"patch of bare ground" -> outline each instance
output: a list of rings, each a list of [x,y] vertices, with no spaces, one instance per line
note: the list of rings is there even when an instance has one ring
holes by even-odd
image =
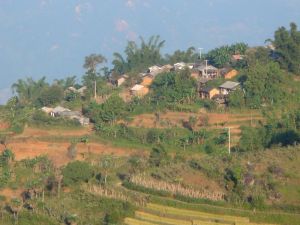
[[[8,122],[0,121],[0,131],[3,131],[9,128],[10,126],[10,124]]]
[[[5,189],[1,189],[0,191],[0,195],[5,197],[5,201],[6,203],[11,202],[9,201],[14,198],[18,198],[22,195],[20,194],[25,190],[20,189],[16,189],[6,188]]]
[[[220,186],[218,183],[211,179],[208,179],[207,176],[200,172],[192,171],[184,171],[179,175],[183,178],[182,183],[193,186],[194,187],[202,187],[207,190],[213,190],[219,192],[225,191],[220,187]]]
[[[92,131],[92,127],[88,127],[75,129],[43,129],[35,128],[27,127],[22,134],[16,136],[16,138],[24,138],[48,136],[82,136],[90,134]]]
[[[9,148],[14,152],[16,160],[20,160],[24,159],[33,158],[43,155],[47,155],[53,162],[55,166],[59,167],[66,164],[72,160],[68,156],[68,148],[71,144],[68,142],[64,142],[56,143],[40,141],[34,139],[28,138],[21,141],[10,141],[7,146]],[[110,145],[101,143],[90,143],[86,144],[80,143],[77,146],[77,160],[83,160],[90,153],[99,155],[103,154],[107,155],[124,156],[128,156],[132,154],[135,154],[138,150],[114,147]],[[0,146],[0,151],[3,151],[4,146]]]

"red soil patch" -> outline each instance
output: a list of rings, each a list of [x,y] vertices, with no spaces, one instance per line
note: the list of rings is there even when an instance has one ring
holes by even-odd
[[[5,130],[9,128],[10,126],[11,125],[7,122],[0,121],[0,130]]]
[[[221,192],[223,191],[219,184],[211,179],[211,180],[207,178],[204,174],[197,172],[192,172],[184,171],[186,172],[182,172],[180,176],[183,178],[183,183],[186,184],[196,187],[202,187],[208,190],[220,191]]]
[[[58,167],[64,165],[71,161],[67,154],[68,150],[67,150],[70,145],[69,142],[60,143],[56,143],[44,142],[31,139],[24,139],[21,141],[9,142],[8,147],[14,152],[16,160],[20,160],[30,158],[34,158],[43,155],[47,155],[52,162]],[[107,154],[119,156],[128,156],[137,152],[137,150],[127,149],[114,147],[112,146],[99,143],[93,143],[85,144],[81,143],[77,145],[77,159],[80,160],[84,159],[88,153],[97,154]],[[3,151],[3,145],[1,148]]]
[[[5,196],[6,200],[5,198],[5,201],[7,204],[11,199],[16,198],[20,198],[21,194],[24,191],[20,189],[14,190],[9,188],[5,188],[5,189],[0,190],[0,194],[1,196]]]
[[[51,136],[82,136],[87,135],[91,133],[92,129],[91,127],[87,127],[87,128],[74,129],[60,130],[57,129],[57,130],[50,129],[46,130],[47,129],[30,128],[26,128],[22,134],[17,136],[18,137],[32,137]]]

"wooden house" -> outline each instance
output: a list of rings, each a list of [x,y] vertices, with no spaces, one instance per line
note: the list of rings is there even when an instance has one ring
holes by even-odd
[[[226,68],[224,69],[222,69],[221,72],[221,76],[226,79],[231,79],[238,75],[238,71],[234,69]]]
[[[219,90],[217,88],[211,87],[207,87],[200,89],[199,93],[200,97],[200,98],[205,99],[211,99],[215,96],[219,94]]]
[[[149,87],[152,83],[154,79],[154,77],[150,75],[147,75],[142,78],[142,82],[140,84],[144,86],[145,87]]]
[[[130,90],[130,94],[134,96],[143,97],[145,95],[149,92],[149,88],[144,86],[140,84],[137,84],[133,86]]]
[[[215,67],[211,65],[202,65],[204,64],[201,65],[196,68],[195,69],[199,71],[199,75],[202,77],[207,78],[214,79],[218,77],[219,77],[219,70]]]
[[[237,90],[239,87],[240,89],[240,83],[231,81],[226,81],[226,82],[219,86],[220,94],[223,95],[227,95],[231,92]]]

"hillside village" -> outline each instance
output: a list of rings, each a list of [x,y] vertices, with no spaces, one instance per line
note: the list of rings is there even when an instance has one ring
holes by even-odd
[[[85,57],[83,65],[85,72],[79,79],[74,76],[48,81],[46,76],[36,80],[32,78],[19,79],[12,85],[15,95],[4,105],[0,107],[0,224],[41,225],[125,224],[130,225],[225,225],[298,225],[300,220],[300,162],[300,78],[300,32],[293,22],[289,28],[279,28],[266,46],[249,46],[242,42],[217,47],[202,55],[193,47],[162,55],[161,50],[165,42],[158,36],[151,36],[147,42],[142,37],[139,42],[129,41],[123,53],[115,53],[111,68],[106,67],[106,58],[100,54],[92,54]]]

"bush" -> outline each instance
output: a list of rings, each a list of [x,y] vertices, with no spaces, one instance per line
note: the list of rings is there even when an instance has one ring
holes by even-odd
[[[76,143],[70,143],[72,144],[68,147],[68,151],[67,154],[70,159],[75,159],[77,155],[77,150]]]
[[[70,163],[62,170],[63,178],[63,183],[68,186],[81,182],[87,182],[92,178],[94,173],[92,168],[88,163],[79,161],[75,161]]]
[[[16,134],[21,134],[24,130],[24,123],[20,122],[16,122],[14,121],[11,126],[10,129],[10,130]]]
[[[150,154],[149,161],[150,165],[158,167],[163,165],[167,164],[170,158],[169,157],[166,151],[162,146],[158,146],[158,147],[153,148],[151,153]]]
[[[53,105],[60,102],[63,98],[64,92],[63,94],[63,90],[60,86],[56,85],[54,85],[50,87],[43,90],[37,100],[36,105],[46,106]]]
[[[39,126],[43,127],[52,126],[76,127],[80,127],[82,125],[76,120],[74,120],[57,117],[52,117],[48,115],[42,111],[40,110],[36,110],[38,111],[35,111],[31,118],[30,123],[31,124],[39,127]]]
[[[114,208],[109,211],[107,209],[107,211],[104,218],[104,224],[107,225],[116,224],[120,224],[125,217],[130,216],[134,216],[134,208],[131,204],[127,202],[123,202],[122,205],[119,206],[119,208]]]

